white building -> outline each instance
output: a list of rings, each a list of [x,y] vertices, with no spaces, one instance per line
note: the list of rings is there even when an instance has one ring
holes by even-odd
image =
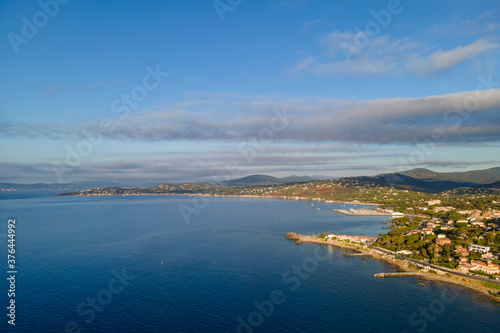
[[[477,245],[478,244],[472,244],[468,245],[468,251],[476,252],[481,253],[486,253],[490,251],[490,247]]]

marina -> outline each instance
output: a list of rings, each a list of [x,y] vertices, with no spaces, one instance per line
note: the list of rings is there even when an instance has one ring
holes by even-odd
[[[380,208],[374,209],[363,208],[357,209],[350,208],[349,210],[345,209],[332,209],[333,211],[344,215],[355,216],[382,216],[403,217],[404,213],[396,212],[390,209],[384,209]]]

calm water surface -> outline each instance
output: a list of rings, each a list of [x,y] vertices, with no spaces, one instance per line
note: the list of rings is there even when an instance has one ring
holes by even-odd
[[[406,332],[498,332],[500,325],[500,306],[481,299],[474,291],[437,282],[426,282],[422,287],[415,278],[375,279],[373,273],[395,271],[394,267],[374,259],[342,256],[347,250],[314,244],[295,245],[283,236],[290,231],[308,234],[326,232],[370,236],[381,233],[386,219],[381,217],[349,217],[331,212],[340,205],[255,198],[206,198],[179,196],[75,197],[49,197],[50,191],[26,191],[14,193],[0,193],[0,209],[3,225],[0,230],[0,247],[4,253],[1,268],[6,277],[7,219],[13,217],[17,219],[17,236],[16,327],[7,324],[7,281],[3,278],[1,283],[3,310],[0,331],[37,332]]]

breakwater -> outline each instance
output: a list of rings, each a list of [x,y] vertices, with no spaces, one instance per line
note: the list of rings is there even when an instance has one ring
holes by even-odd
[[[349,257],[366,256],[370,256],[370,254],[362,253],[345,253],[341,255],[345,257]]]
[[[377,273],[373,275],[377,278],[395,277],[408,276],[421,276],[424,274],[417,272],[395,272],[391,273]]]

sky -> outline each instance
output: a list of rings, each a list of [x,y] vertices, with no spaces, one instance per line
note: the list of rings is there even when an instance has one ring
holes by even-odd
[[[281,177],[295,175],[337,177],[379,174],[421,168],[444,172],[500,167],[500,1],[412,1],[226,0],[147,1],[5,0],[0,2],[0,182],[33,183],[66,183],[78,181],[113,181],[130,184],[149,182],[221,181],[259,173]]]

